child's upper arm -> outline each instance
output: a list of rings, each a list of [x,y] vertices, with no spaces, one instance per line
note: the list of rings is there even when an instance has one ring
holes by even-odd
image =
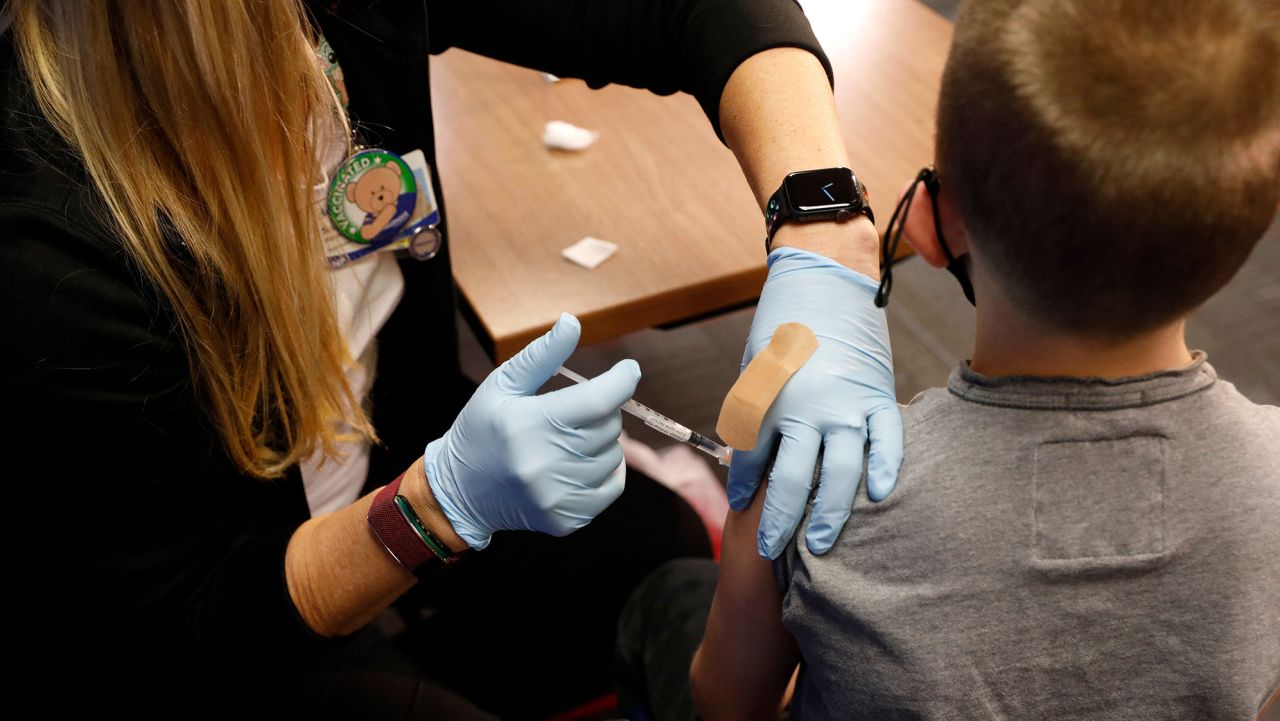
[[[795,642],[782,624],[782,593],[776,582],[771,562],[758,555],[756,537],[767,484],[762,484],[749,507],[741,512],[730,512],[725,525],[719,580],[703,641],[695,657],[691,674],[694,698],[704,719],[776,719],[798,659]]]

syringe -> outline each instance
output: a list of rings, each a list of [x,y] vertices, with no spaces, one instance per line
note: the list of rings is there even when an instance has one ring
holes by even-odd
[[[729,466],[732,450],[717,443],[638,402],[631,398],[621,406],[622,410],[640,419],[649,427],[677,441],[685,443],[706,453],[714,458],[723,466]],[[562,366],[556,371],[561,375],[577,383],[585,383],[588,379]]]

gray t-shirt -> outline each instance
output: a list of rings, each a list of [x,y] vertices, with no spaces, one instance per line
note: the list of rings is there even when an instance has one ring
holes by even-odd
[[[860,496],[834,550],[818,558],[794,543],[776,566],[785,597],[783,619],[804,659],[792,716],[799,719],[1252,719],[1280,680],[1280,408],[1254,405],[1216,375],[1199,352],[1192,367],[1128,380],[987,378],[962,367],[953,372],[947,388],[925,391],[903,410],[907,454],[895,492],[877,505]]]

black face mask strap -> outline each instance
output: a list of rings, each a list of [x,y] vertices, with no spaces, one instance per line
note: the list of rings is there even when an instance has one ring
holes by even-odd
[[[938,198],[940,183],[936,171],[931,167],[925,167],[920,171],[899,202],[891,216],[881,247],[881,279],[874,301],[875,305],[882,308],[886,306],[892,286],[892,270],[913,200],[917,190],[923,183],[932,205],[934,228],[941,248],[948,262],[946,268],[959,283],[966,298],[971,304],[975,304],[975,295],[965,267],[951,252],[945,241],[941,225]]]
[[[932,205],[935,232],[942,250],[948,262],[946,269],[959,283],[966,298],[971,305],[976,305],[974,291],[966,269],[962,263],[952,254],[945,240],[940,223],[940,213],[937,199],[940,183],[936,174],[931,168],[927,168],[928,177],[923,178],[926,189],[929,193]],[[925,175],[925,171],[921,171],[921,176]]]
[[[905,226],[916,191],[922,182],[928,183],[931,177],[936,185],[936,177],[931,167],[920,171],[899,201],[890,218],[881,247],[881,260],[880,264],[881,280],[874,301],[875,307],[886,308],[892,285],[892,270]]]

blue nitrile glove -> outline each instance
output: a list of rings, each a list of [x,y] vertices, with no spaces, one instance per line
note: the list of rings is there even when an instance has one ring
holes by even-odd
[[[534,394],[574,352],[581,328],[575,317],[564,313],[551,330],[491,373],[470,399],[448,432],[425,448],[425,471],[433,494],[454,530],[476,551],[487,547],[492,533],[501,530],[532,530],[562,537],[587,524],[622,494],[625,472],[619,438],[622,428],[619,407],[633,395],[641,373],[634,360],[623,360],[607,372],[587,382],[540,396]]]
[[[810,327],[820,344],[806,364],[787,381],[766,416],[754,450],[733,453],[727,493],[731,507],[740,511],[750,503],[773,448],[780,437],[758,533],[758,550],[763,557],[776,558],[794,535],[810,494],[819,449],[824,450],[819,486],[807,532],[807,548],[818,554],[829,551],[850,514],[862,472],[864,448],[869,435],[871,448],[868,464],[868,497],[879,502],[893,490],[903,455],[902,424],[896,400],[885,312],[873,305],[878,283],[820,254],[783,246],[769,254],[769,271],[747,341],[742,368],[769,344],[775,329],[782,323],[797,322]]]

